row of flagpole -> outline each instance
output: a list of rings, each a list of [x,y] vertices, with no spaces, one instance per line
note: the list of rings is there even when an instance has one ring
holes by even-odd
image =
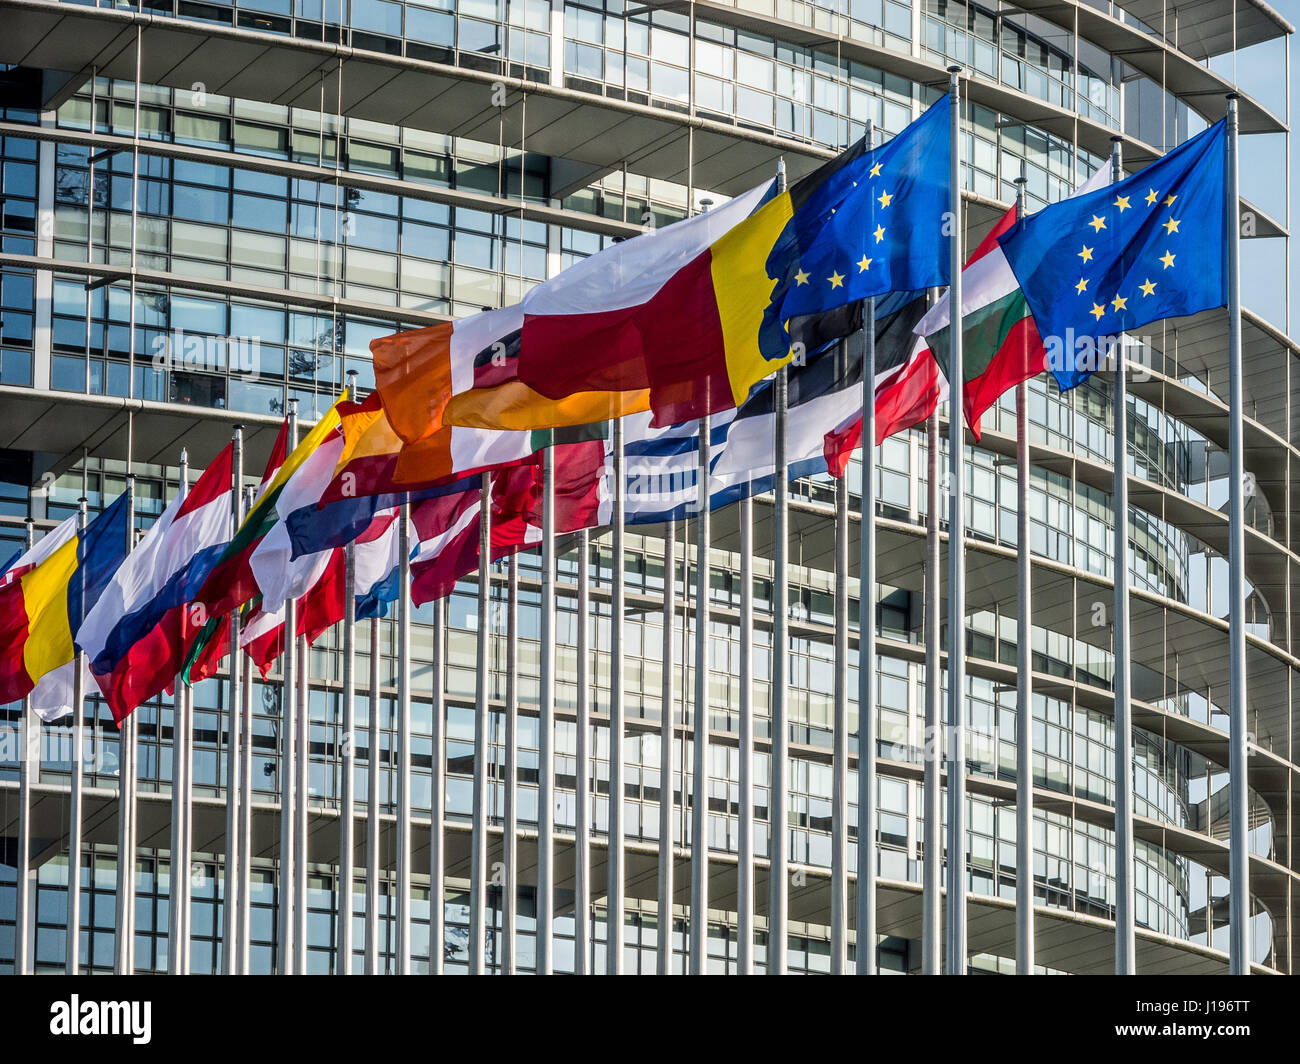
[[[959,68],[953,68],[949,470],[940,475],[937,413],[929,419],[922,970],[966,971],[964,423],[963,418]],[[1230,521],[1230,963],[1235,974],[1249,971],[1246,785],[1244,515],[1238,232],[1229,225]],[[875,596],[874,302],[864,305],[860,561],[856,971],[874,974],[877,870]],[[305,972],[310,788],[309,661],[292,599],[286,603],[280,721],[280,900],[276,967],[281,972]],[[1117,351],[1113,393],[1116,829],[1116,972],[1135,972],[1133,796],[1124,356]],[[785,972],[790,853],[788,824],[788,490],[785,470],[786,370],[775,377],[773,623],[768,972]],[[694,704],[680,719],[689,724],[694,746],[689,786],[691,801],[688,972],[708,971],[710,419],[700,420],[695,602]],[[1032,598],[1029,525],[1028,387],[1017,387],[1017,971],[1033,972]],[[251,665],[240,661],[238,617],[231,618],[222,966],[228,974],[248,972],[251,861]],[[555,888],[555,638],[554,460],[549,448],[543,462],[536,969],[552,972]],[[485,474],[481,507],[468,967],[488,971],[489,825],[496,763],[490,763],[491,482]],[[622,635],[624,613],[622,425],[613,421],[610,754],[606,971],[621,972],[626,873]],[[841,479],[836,489],[835,746],[833,751],[832,970],[848,966],[848,485]],[[401,588],[396,614],[396,741],[389,770],[396,785],[394,940],[397,972],[411,971],[412,822],[408,507],[399,509]],[[753,503],[741,502],[740,863],[736,880],[741,972],[752,971],[755,909],[752,621]],[[665,660],[660,765],[659,972],[672,972],[674,862],[674,740],[678,717],[673,692],[676,528],[665,526],[663,654]],[[575,862],[577,971],[590,968],[592,790],[587,610],[589,533],[578,535],[578,807]],[[350,545],[345,554],[338,971],[351,971],[355,874],[355,573]],[[193,697],[178,678],[174,714],[172,909],[169,925],[171,971],[189,972],[190,862],[193,853]],[[507,585],[503,970],[515,971],[518,875],[518,567],[511,559]],[[434,602],[430,970],[442,971],[446,717],[443,686],[445,603]],[[116,971],[134,972],[134,861],[137,827],[137,720],[129,715],[120,730]],[[366,833],[365,971],[378,971],[380,748],[379,621],[371,621],[369,822]],[[80,658],[74,672],[76,742],[69,832],[69,970],[79,970],[82,761],[84,727]],[[20,770],[18,971],[27,970],[31,759]],[[948,514],[948,742],[940,741],[940,487],[946,483]],[[947,753],[947,919],[941,919],[940,759]],[[1228,206],[1235,211],[1237,100],[1229,99]],[[233,495],[236,523],[244,516],[242,430],[235,429]],[[128,549],[134,545],[134,477],[128,472]],[[296,402],[289,401],[289,446],[297,445]],[[1117,137],[1111,157],[1112,181],[1122,178]],[[24,712],[24,746],[40,737]],[[188,459],[180,460],[180,494],[188,490]],[[1023,179],[1018,183],[1017,211],[1025,209]],[[682,569],[689,616],[689,562]]]

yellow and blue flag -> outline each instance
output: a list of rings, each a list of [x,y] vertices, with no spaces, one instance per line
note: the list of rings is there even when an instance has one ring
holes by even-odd
[[[1024,219],[1000,239],[1003,251],[1024,293],[1045,346],[1047,365],[1063,390],[1074,387],[1100,368],[1119,334],[1162,319],[1193,314],[1227,304],[1226,124],[1221,121],[1133,176],[1092,192],[1051,205]]]

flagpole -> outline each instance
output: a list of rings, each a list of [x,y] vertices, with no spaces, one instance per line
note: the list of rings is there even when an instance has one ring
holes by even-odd
[[[1114,674],[1116,765],[1115,833],[1116,837],[1116,975],[1131,975],[1136,973],[1134,912],[1135,894],[1133,875],[1135,852],[1133,828],[1133,760],[1129,596],[1127,446],[1127,386],[1122,346],[1116,337],[1113,398],[1113,488],[1115,516],[1113,573],[1114,585]],[[1121,138],[1112,138],[1111,183],[1122,180]]]
[[[445,605],[443,599],[435,599],[432,605],[433,620],[432,687],[432,730],[431,741],[433,766],[431,784],[430,887],[430,974],[441,975],[444,969],[445,935],[445,848],[443,828],[446,786],[446,722],[444,696],[445,691],[443,660],[445,637]],[[377,635],[373,635],[374,649],[371,660],[377,659]],[[377,664],[374,668],[374,689],[377,690]],[[377,633],[378,620],[372,622]],[[377,800],[372,806],[372,810],[377,807]]]
[[[181,967],[178,974],[192,974],[192,884],[190,873],[193,851],[193,769],[192,765],[194,704],[192,691],[177,678],[176,690],[183,703],[185,718],[185,734],[182,749],[189,751],[185,770],[186,780],[185,812],[182,826],[184,834],[183,852],[185,861],[178,862],[173,874],[181,888],[182,907],[181,914],[183,918],[177,948],[181,956]],[[247,892],[241,892],[242,905],[247,906]]]
[[[859,618],[858,839],[856,890],[856,933],[855,964],[857,975],[877,974],[877,902],[876,879],[878,869],[876,753],[877,744],[875,603],[876,599],[875,412],[875,300],[873,296],[863,302],[862,455],[860,498]],[[844,564],[836,569],[844,574],[844,614],[845,638],[843,647],[845,696],[844,743],[847,774],[847,570],[847,543],[846,539]],[[844,494],[844,523],[847,537],[847,481],[842,475],[836,482],[838,506],[840,491]],[[874,122],[868,120],[864,140],[868,149],[874,147]],[[837,721],[836,738],[838,742],[840,725]]]
[[[478,589],[477,593],[476,704],[474,728],[474,751],[470,880],[469,951],[469,974],[485,975],[485,939],[487,931],[485,905],[488,842],[487,827],[489,784],[488,772],[489,742],[489,639],[491,520],[491,476],[485,472],[481,477],[480,500]]]
[[[117,862],[115,932],[115,975],[134,975],[135,843],[136,761],[136,713],[131,713],[121,723],[119,730],[119,809],[117,829]],[[135,516],[135,474],[128,471],[126,478],[127,505],[126,520],[127,553],[133,549]]]
[[[336,974],[350,975],[354,939],[352,916],[355,869],[355,719],[356,701],[355,650],[356,607],[355,540],[349,540],[344,549],[344,597],[342,665],[343,678],[340,749],[340,830],[337,922],[338,926]],[[349,401],[355,402],[357,370],[349,370],[346,390]]]
[[[965,733],[966,729],[965,680],[965,560],[964,423],[962,333],[962,226],[960,174],[960,66],[948,67],[952,110],[951,125],[950,223],[953,228],[950,249],[951,280],[949,289],[951,354],[949,374],[950,482],[949,557],[949,712],[952,734],[948,762],[949,788],[948,897],[948,974],[965,974],[967,969],[967,933]]]
[[[354,866],[354,779],[355,699],[356,692],[355,671],[355,566],[354,543],[349,541],[344,550],[344,582],[342,723],[340,742],[340,822],[338,902],[337,913],[338,928],[336,974],[350,975],[353,943],[352,910]]]
[[[366,862],[365,975],[380,975],[380,951],[379,947],[380,925],[380,839],[381,833],[380,808],[382,767],[381,762],[381,640],[380,619],[374,616],[370,623],[368,746]],[[435,783],[435,804],[439,790]],[[438,722],[435,712],[435,728]]]
[[[786,441],[787,431],[787,372],[783,366],[776,374],[774,380],[774,553],[772,591],[771,746],[771,771],[769,797],[769,881],[770,893],[768,923],[767,975],[782,975],[786,973],[787,942],[789,833],[788,828],[788,723],[787,719],[788,621],[788,494]],[[777,192],[786,190],[785,164],[782,158],[778,163]]]
[[[296,689],[296,603],[290,598],[284,604],[283,653],[280,717],[278,729],[281,755],[279,780],[281,804],[280,814],[278,915],[277,967],[280,974],[293,974],[293,940],[295,927],[293,915],[295,772],[294,739],[294,693]],[[298,400],[290,398],[288,402],[288,453],[292,453],[298,442]]]
[[[296,798],[294,828],[294,917],[295,927],[293,940],[295,974],[307,975],[307,930],[308,908],[307,904],[309,787],[310,773],[310,677],[308,648],[305,635],[299,628],[296,632],[297,668],[295,737],[296,757]],[[290,646],[286,639],[286,649]]]
[[[940,429],[937,403],[927,421],[927,546],[925,628],[925,663],[926,687],[924,696],[925,750],[923,785],[923,871],[922,973],[928,975],[940,975],[943,969],[943,868],[942,815],[943,797],[940,764],[943,754],[941,714],[942,688],[941,632],[942,624],[940,510]]]
[[[1238,96],[1234,92],[1228,95],[1227,126],[1227,178],[1229,353],[1229,642],[1230,648],[1229,751],[1230,825],[1229,928],[1229,963],[1231,975],[1249,975],[1251,959],[1248,833],[1249,829],[1248,752],[1245,634],[1246,608],[1244,518],[1245,481],[1242,376],[1242,348],[1239,203]]]
[[[85,740],[84,689],[84,655],[78,650],[74,658],[71,778],[69,801],[68,919],[65,946],[65,972],[70,975],[80,974],[80,921],[82,893],[80,879],[81,866],[82,818],[84,799],[84,785],[83,764]],[[78,539],[84,534],[87,524],[87,498],[83,493],[78,503]],[[32,543],[30,522],[28,523],[28,549]],[[84,571],[78,566],[79,577],[84,581]],[[85,474],[83,456],[83,491]]]
[[[589,531],[584,528],[578,533],[577,608],[576,776],[575,865],[575,975],[588,974],[591,964],[591,838],[592,820],[590,716],[589,685],[590,681],[588,623],[590,610],[589,591]]]
[[[663,638],[661,650],[663,659],[659,774],[660,778],[658,887],[658,936],[656,952],[656,974],[669,975],[674,974],[673,927],[673,910],[675,850],[673,835],[675,808],[673,758],[676,723],[673,680],[675,649],[673,635],[676,609],[675,586],[676,562],[676,525],[672,520],[665,523],[663,536],[664,552],[664,577],[662,627]]]
[[[707,975],[708,957],[707,953],[708,877],[709,855],[708,851],[709,735],[708,656],[710,543],[711,536],[709,483],[711,439],[710,416],[699,419],[698,432],[699,462],[697,472],[697,558],[695,620],[695,701],[692,722],[693,737],[690,922],[689,969],[691,975]]]
[[[518,914],[518,800],[517,788],[518,768],[518,713],[517,709],[518,633],[517,613],[518,603],[518,557],[512,553],[508,563],[506,623],[505,730],[505,764],[503,854],[504,874],[502,917],[503,932],[501,974],[514,975],[517,969],[516,927]]]
[[[831,901],[831,973],[837,975],[847,974],[848,910],[848,563],[848,494],[845,476],[839,476],[834,485],[834,643],[832,765]],[[847,357],[847,341],[841,340],[835,351],[837,381],[843,379]],[[859,875],[858,884],[859,911],[862,906],[863,879]]]
[[[250,975],[252,818],[253,785],[252,781],[253,747],[252,669],[250,664],[241,670],[243,693],[241,701],[240,743],[239,747],[241,763],[240,776],[241,791],[239,800],[240,812],[238,846],[240,858],[240,883],[239,890],[242,903],[238,911],[238,972],[244,975]],[[241,486],[236,489],[242,491],[244,500],[243,514],[249,513],[255,500],[255,489]],[[189,709],[189,723],[191,744],[193,737],[193,690],[187,686],[186,693]]]
[[[188,870],[190,862],[190,841],[187,828],[192,806],[190,708],[185,697],[186,688],[179,673],[174,683],[173,703],[172,814],[170,828],[170,875],[171,883],[168,928],[168,974],[189,975],[188,952],[189,934],[188,923],[189,909]],[[188,452],[182,448],[179,466],[177,498],[183,501],[188,493]]]
[[[610,767],[607,902],[606,970],[608,975],[622,975],[624,970],[622,943],[625,901],[625,849],[624,794],[625,790],[623,641],[625,585],[624,560],[624,509],[625,505],[624,460],[624,430],[621,418],[613,418],[612,423],[612,508],[611,521],[613,540],[611,599],[611,640],[609,738],[609,763]]]
[[[231,613],[230,625],[229,704],[226,758],[227,762],[225,836],[226,859],[224,869],[222,968],[224,974],[232,975],[238,972],[236,953],[240,877],[240,857],[237,844],[239,825],[239,799],[241,790],[239,733],[241,716],[240,697],[242,693],[240,675],[243,664],[240,649],[240,617],[237,609]],[[233,429],[232,452],[232,501],[235,530],[239,529],[243,519],[242,497],[243,467],[243,426],[237,424]],[[183,755],[190,756],[187,749]]]
[[[1029,518],[1030,474],[1028,425],[1028,383],[1022,380],[1016,387],[1017,541],[1017,695],[1016,750],[1016,972],[1021,975],[1033,974],[1035,946],[1033,833],[1034,829],[1032,721],[1033,716],[1031,559]],[[1024,217],[1026,177],[1016,178],[1016,212],[1018,220]]]
[[[31,877],[31,804],[33,730],[31,720],[34,713],[29,695],[22,699],[19,745],[19,806],[18,810],[14,958],[14,972],[18,975],[31,975],[31,940],[33,884]],[[33,521],[30,515],[31,504],[29,496],[29,515],[26,519],[26,549],[31,552],[35,542]],[[79,925],[68,924],[69,938],[79,941]],[[39,744],[39,728],[36,733]],[[74,663],[75,670],[80,663]]]
[[[753,498],[748,495],[739,501],[740,564],[741,593],[740,600],[738,767],[739,808],[737,894],[737,974],[752,975],[754,970],[754,932],[756,891],[754,853],[755,815],[753,767],[754,754],[753,645]]]
[[[877,953],[878,795],[876,764],[877,733],[876,628],[876,530],[875,329],[875,297],[864,300],[863,353],[862,468],[860,503],[859,681],[857,922],[856,969],[859,975],[877,975]],[[843,487],[847,501],[847,484],[842,476],[836,484]],[[847,559],[842,571],[847,575]]]
[[[536,973],[548,976],[553,971],[554,825],[555,636],[556,550],[554,531],[554,446],[547,445],[543,453],[543,474],[541,548],[541,604],[539,661],[539,754],[536,946]]]
[[[404,501],[399,508],[398,651],[397,741],[399,752],[398,775],[398,806],[396,852],[397,904],[397,975],[411,975],[411,904],[412,882],[411,847],[412,833],[411,754],[411,612],[409,520],[409,502]]]

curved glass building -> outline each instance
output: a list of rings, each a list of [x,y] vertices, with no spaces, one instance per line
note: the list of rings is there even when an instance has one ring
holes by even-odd
[[[145,529],[176,492],[181,448],[200,467],[243,425],[251,484],[260,473],[290,399],[314,421],[356,370],[363,393],[374,387],[370,340],[506,304],[585,255],[770,180],[782,158],[793,181],[864,135],[894,136],[947,88],[947,66],[963,66],[961,159],[966,247],[973,248],[1012,202],[1021,175],[1030,211],[1060,199],[1108,161],[1116,137],[1130,173],[1224,116],[1227,92],[1241,92],[1248,635],[1250,958],[1257,970],[1291,973],[1300,932],[1300,865],[1292,848],[1300,787],[1300,349],[1289,333],[1289,23],[1263,2],[1120,0],[147,0],[0,0],[0,554],[74,513],[83,494],[93,515],[135,481],[138,526]],[[1033,876],[1039,971],[1111,972],[1116,958],[1111,382],[1102,375],[1064,395],[1046,376],[1030,382],[1029,543],[1017,542],[1014,395],[1005,395],[968,446],[966,467],[969,966],[981,972],[1014,970],[1017,877]],[[1128,400],[1137,970],[1216,974],[1228,970],[1227,312],[1214,311],[1145,329]],[[480,603],[471,577],[445,603],[413,613],[410,741],[398,734],[394,620],[378,623],[378,695],[372,698],[370,625],[360,627],[352,957],[338,956],[343,642],[336,628],[311,649],[307,970],[366,967],[369,913],[379,971],[409,947],[412,970],[466,970]],[[622,655],[626,897],[620,946],[627,972],[686,967],[691,852],[709,846],[708,970],[739,967],[741,543],[734,505],[714,513],[709,585],[707,840],[692,839],[696,521],[678,522],[667,567],[663,525],[627,531]],[[772,498],[753,502],[754,969],[766,967],[772,688],[784,680],[788,694],[789,971],[830,972],[836,577],[834,482],[818,475],[791,484],[787,675],[773,676]],[[925,823],[926,726],[927,432],[920,424],[878,449],[877,731],[878,824],[878,962],[883,972],[921,971],[924,917]],[[605,970],[610,937],[605,886],[609,802],[612,535],[560,540],[556,611],[554,970]],[[514,611],[506,563],[491,571],[486,966],[535,968],[542,596],[538,553],[517,556]],[[139,709],[134,970],[168,970],[170,900],[182,875],[192,895],[189,969],[223,971],[229,683],[218,677],[194,688],[192,862],[171,866],[174,707],[169,695]],[[21,704],[5,705],[0,784],[0,970],[63,971],[67,949],[73,754],[61,723],[44,726],[23,815],[18,768]],[[88,693],[81,767],[80,968],[112,971],[116,936],[118,735],[106,706]],[[278,671],[252,684],[252,851],[244,909],[251,971],[277,968],[281,688]],[[411,752],[411,938],[398,943],[398,749]],[[1033,868],[1016,863],[1016,722],[1032,713]],[[858,564],[849,575],[848,839],[856,839]],[[442,929],[431,944],[430,812],[435,779],[444,781]],[[574,894],[576,792],[585,773],[593,818],[588,897]],[[1033,555],[1032,640],[1017,641],[1016,554]],[[499,873],[508,796],[518,831],[515,899]],[[660,854],[674,852],[671,927],[660,918]],[[1033,704],[1017,705],[1015,669],[1024,654],[1033,664]],[[846,475],[856,516],[862,472],[857,456]],[[580,745],[576,719],[585,698],[593,729]],[[673,590],[674,625],[664,628],[665,583]],[[373,836],[380,875],[365,874]]]

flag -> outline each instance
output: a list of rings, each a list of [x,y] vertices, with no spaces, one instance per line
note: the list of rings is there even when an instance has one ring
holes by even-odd
[[[837,166],[818,182],[821,171],[798,183],[792,191],[797,200],[804,185],[811,185],[768,261],[768,273],[779,280],[773,299],[782,321],[827,311],[871,297],[896,292],[912,292],[950,282],[950,246],[958,228],[951,216],[951,98],[946,93],[895,138],[849,162]]]
[[[215,621],[211,619],[197,638],[201,639],[200,647],[193,661],[186,664],[184,668],[185,682],[193,684],[216,675],[221,662],[228,654],[231,614],[225,614]],[[286,419],[281,425],[257,490],[254,496],[254,501],[263,494],[287,456],[288,423]],[[245,557],[241,562],[241,579],[251,583],[253,579]]]
[[[951,104],[945,95],[914,123],[884,146],[868,151],[862,141],[783,193],[769,193],[751,215],[729,229],[671,275],[642,303],[623,299],[615,310],[603,310],[612,278],[598,276],[569,303],[566,314],[534,315],[526,301],[516,371],[519,381],[555,400],[582,391],[648,388],[654,426],[678,423],[742,405],[754,384],[792,359],[788,321],[846,306],[868,296],[946,283],[948,250],[953,226],[945,222],[949,205]]]
[[[963,268],[963,399],[966,419],[976,439],[980,439],[980,423],[983,412],[992,407],[1003,393],[1044,370],[1045,349],[1027,302],[998,241],[1017,224],[1016,208],[1009,209],[975,250]],[[947,293],[916,326],[916,333],[926,338],[940,371],[946,372],[949,364],[949,303]],[[1082,196],[1108,184],[1108,170],[1103,167],[1091,176],[1074,194]]]
[[[1188,315],[1227,304],[1226,122],[1222,120],[1131,177],[1099,190],[1054,204],[1023,219],[999,241],[1033,315],[1046,349],[1047,363],[1062,389],[1072,388],[1102,367],[1119,334],[1165,318]]]
[[[399,528],[397,507],[389,507],[374,514],[369,525],[356,537],[354,550],[355,614],[357,619],[385,616],[389,603],[396,600],[399,589]],[[326,551],[325,563],[313,568],[311,582],[298,600],[297,631],[312,646],[327,629],[343,620],[345,601],[345,551],[339,546]],[[275,660],[284,652],[284,602],[270,613],[259,605],[250,615],[241,634],[241,643],[265,678]]]
[[[773,182],[767,182],[716,209],[613,245],[529,290],[519,304],[470,316],[448,324],[395,334],[372,342],[377,385],[393,429],[406,444],[418,445],[449,425],[512,431],[582,425],[650,408],[649,385],[620,380],[617,368],[589,387],[565,390],[557,399],[549,383],[545,393],[518,373],[528,345],[549,343],[557,332],[562,334],[559,355],[568,376],[574,364],[600,366],[612,333],[633,343],[642,318],[652,322],[658,311],[650,309],[676,274],[708,252],[711,245],[772,197]],[[762,259],[744,264],[761,275]]]
[[[947,383],[927,349],[923,339],[913,335],[913,327],[926,313],[927,303],[925,292],[910,293],[896,292],[876,300],[875,320],[875,415],[876,443],[925,419],[947,395]],[[836,477],[842,476],[853,451],[861,445],[862,427],[860,388],[856,403],[841,419],[826,426],[823,442],[823,457],[827,472]],[[859,303],[854,315],[836,327],[849,339],[852,357],[860,362],[862,354],[857,336],[865,324]]]
[[[252,555],[267,533],[273,529],[279,520],[276,504],[287,483],[308,458],[329,440],[339,438],[338,401],[272,472],[278,455],[274,452],[257,499],[204,582],[194,601],[207,612],[208,621],[189,649],[182,672],[186,683],[194,683],[200,677],[194,669],[203,655],[212,653],[211,644],[217,638],[222,618],[260,593],[251,565]],[[275,449],[282,454],[287,448],[287,427],[283,429]]]
[[[642,525],[682,519],[698,512],[699,421],[661,428],[653,427],[649,412],[624,418],[624,512],[627,525]],[[826,444],[827,429],[860,408],[861,344],[850,342],[845,361],[832,348],[790,367],[788,377],[787,458],[789,479],[828,471]],[[710,420],[710,508],[714,508],[771,489],[776,474],[771,443],[774,428],[773,381],[762,381],[739,410],[723,411]],[[612,440],[558,444],[554,451],[556,533],[566,533],[609,523],[614,491]]]
[[[427,500],[411,508],[411,520],[415,541],[411,564],[413,602],[416,606],[451,593],[457,581],[480,568],[479,547],[481,499],[481,478],[471,478],[479,482],[457,494]],[[540,464],[506,468],[491,474],[491,560],[495,561],[540,542]]]
[[[326,631],[343,617],[344,573],[344,555],[341,549],[326,552],[321,564],[313,569],[311,583],[297,602],[297,633],[311,646]],[[282,602],[277,609],[267,611],[260,603],[251,610],[240,632],[240,645],[266,679],[272,665],[284,652],[286,603]]]
[[[29,696],[32,709],[44,720],[52,720],[71,712],[75,661],[74,636],[98,600],[106,584],[127,555],[127,497],[124,493],[79,533],[77,516],[69,517],[18,558],[0,579],[0,703]]]
[[[262,601],[262,609],[276,612],[285,601],[301,596],[319,577],[328,560],[329,550],[318,548],[312,553],[295,557],[286,521],[288,515],[301,508],[318,506],[322,494],[331,481],[343,446],[342,434],[334,432],[321,440],[284,482],[270,508],[277,518],[252,550],[249,561]]]
[[[337,403],[310,431],[283,461],[263,489],[196,597],[204,606],[210,618],[229,612],[251,599],[259,590],[250,563],[253,552],[280,519],[276,506],[281,494],[300,467],[325,443],[340,439]]]
[[[393,428],[377,391],[360,403],[340,403],[339,410],[344,446],[333,481],[322,495],[322,503],[343,499],[418,490],[527,459],[535,451],[530,433],[445,426],[414,443],[406,444]]]
[[[88,656],[92,673],[119,724],[138,705],[172,687],[183,662],[184,651],[208,619],[204,611],[191,608],[191,602],[233,534],[232,483],[233,445],[228,445],[183,498],[178,494],[114,574],[78,632],[78,641]]]
[[[354,551],[354,571],[355,615],[358,620],[386,615],[390,603],[396,601],[400,592],[400,511],[397,507],[381,511],[376,515],[370,527],[357,541]]]

